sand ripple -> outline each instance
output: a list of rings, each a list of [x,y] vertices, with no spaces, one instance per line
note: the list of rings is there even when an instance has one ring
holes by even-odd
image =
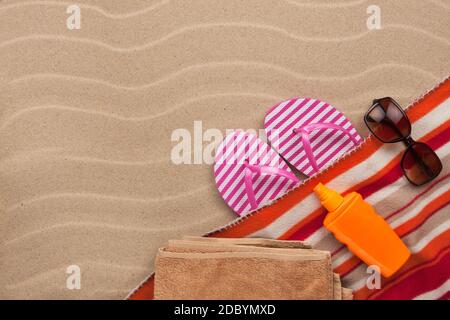
[[[124,14],[113,14],[109,12],[98,6],[83,4],[79,6],[84,9],[92,10],[106,17],[113,19],[124,19],[133,18],[140,15],[144,15],[153,11],[165,5],[169,4],[172,0],[163,0],[152,5],[142,9],[133,12],[129,12]],[[0,5],[0,10],[8,10],[18,8],[23,8],[29,6],[61,6],[65,8],[73,4],[73,2],[61,1],[21,1],[23,2],[1,6]]]
[[[182,28],[163,36],[156,40],[136,46],[128,47],[118,47],[98,40],[86,38],[48,35],[31,35],[19,37],[1,42],[0,48],[8,47],[21,42],[41,40],[60,41],[88,44],[98,46],[114,52],[124,53],[149,49],[172,39],[185,36],[186,33],[197,32],[202,29],[225,28],[254,29],[276,33],[292,40],[304,42],[332,42],[355,41],[370,35],[376,34],[368,30],[359,34],[349,36],[328,38],[310,37],[302,37],[277,27],[267,25],[246,23],[211,23],[209,24],[199,24]],[[428,38],[450,45],[449,40],[422,29],[406,25],[396,24],[383,25],[383,30],[399,30],[421,34]]]

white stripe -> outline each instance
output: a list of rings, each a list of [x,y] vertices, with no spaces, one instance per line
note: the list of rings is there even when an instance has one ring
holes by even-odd
[[[340,257],[335,258],[333,256],[332,263],[333,268],[336,268],[346,261],[354,256],[347,248],[346,248],[342,250],[343,252]]]
[[[285,193],[290,185],[291,184],[291,180],[289,180],[285,181],[285,178],[280,178],[276,183],[272,189],[267,194],[264,200],[264,202],[270,200],[270,196],[271,197],[273,192],[279,188],[281,183],[283,183],[284,184],[280,190],[279,194],[275,194],[273,198],[277,198],[281,193],[281,195]]]
[[[344,172],[336,177],[328,183],[329,187],[339,192],[343,192],[348,186],[367,179],[375,174],[394,158],[398,154],[404,151],[404,147],[400,144],[384,146],[378,150],[367,159],[349,170]],[[314,194],[309,194],[301,203],[301,205],[296,205],[266,227],[255,232],[249,236],[254,237],[261,236],[277,238],[283,234],[299,221],[308,215],[315,209],[319,208],[320,204]],[[416,137],[422,137],[434,128],[438,127],[448,119],[450,114],[450,97],[414,124],[414,132]]]
[[[283,155],[286,159],[288,159],[293,166],[297,162],[296,158],[300,157],[295,155],[300,152],[304,154],[301,135],[295,135],[290,137],[285,137],[291,139],[283,147],[280,153],[284,153],[290,147],[293,145],[295,146],[291,150]],[[332,114],[325,118],[324,117],[326,112],[321,113],[314,119],[320,122],[328,122],[340,113],[338,111],[334,111]],[[315,131],[308,137],[311,139],[321,132]],[[311,145],[314,145],[318,142],[316,141]],[[293,155],[295,158],[293,159]],[[284,140],[279,141],[285,141]]]
[[[312,109],[300,120],[296,126],[296,128],[301,128],[308,120],[308,124],[313,121],[316,122],[324,122],[329,120],[336,116],[337,111],[332,112],[332,114],[325,118],[323,117],[334,107],[328,106],[319,114],[312,119],[312,116],[317,110]],[[296,140],[288,141],[286,144],[285,141],[287,139],[291,139],[292,132],[287,131],[279,140],[279,144],[284,143],[283,147],[279,148],[279,153],[283,154],[292,144],[296,143]],[[284,156],[288,159],[293,153],[293,149]],[[297,139],[302,137],[299,135],[295,135]]]
[[[310,236],[306,239],[304,240],[313,246],[314,247],[316,246],[318,242],[322,240],[324,238],[330,235],[330,233],[326,228],[322,226]],[[335,250],[328,250],[332,252]]]
[[[297,108],[300,103],[304,101],[302,100],[297,100],[274,120],[266,129],[272,130],[275,126],[277,126],[280,122],[285,120],[286,116],[296,108]]]
[[[235,179],[230,186],[223,195],[224,199],[228,197],[232,191],[233,191],[237,184],[241,184],[238,190],[242,190],[245,188],[245,184],[243,180],[244,172],[242,172],[239,176],[235,178]],[[254,154],[251,159],[249,159],[250,163],[255,163],[257,159],[260,155],[260,153],[258,150],[261,150],[261,148],[268,148],[268,146],[262,141],[258,139],[252,146],[252,152],[257,148],[258,148]],[[235,170],[225,179],[228,180],[228,181],[233,178],[237,171],[241,166],[236,166]],[[270,153],[270,152],[265,154],[263,160],[262,158],[262,163],[266,163],[268,157]],[[232,199],[236,199],[238,192],[236,192]],[[232,204],[231,200],[227,202]]]
[[[256,193],[255,194],[255,198],[258,203],[258,199],[261,195],[263,190],[265,190],[273,181],[273,180],[277,178],[278,177],[272,176],[260,175],[257,179],[255,186],[257,183],[257,187],[253,187],[259,191]],[[242,207],[247,199],[247,197],[245,196],[241,198],[241,199],[235,208],[238,212],[241,207]],[[262,206],[264,204],[262,200],[258,205],[258,207]],[[264,181],[264,178],[268,178],[264,184],[261,183]],[[250,203],[246,204],[249,205],[249,204]]]
[[[306,121],[307,117],[311,114],[317,111],[318,108],[322,107],[325,103],[323,102],[317,103],[319,104],[315,107],[311,108],[311,105],[317,101],[318,100],[310,100],[304,105],[298,108],[298,110],[292,115],[288,117],[287,118],[288,114],[284,114],[285,118],[283,123],[279,126],[271,130],[279,131],[277,132],[280,133],[287,127],[294,122],[297,121],[297,118],[308,109],[310,108],[306,115],[305,115],[299,120],[302,121]],[[288,130],[280,140],[281,142],[286,136],[291,134],[292,133]]]
[[[260,150],[263,148],[265,148],[262,152],[258,152],[258,151],[253,155],[251,159],[249,159],[250,163],[256,163],[256,162],[261,155],[261,153],[263,154],[263,158],[259,160],[262,165],[267,164],[269,160],[273,161],[280,157],[264,142],[259,140],[259,144],[257,144]],[[238,189],[234,195],[230,200],[229,203],[231,203],[243,192],[244,192],[245,187],[245,183],[243,183],[243,179],[241,178],[236,178],[233,182],[228,191],[226,195],[227,197],[230,193],[239,182],[241,184],[240,185]],[[258,184],[257,180],[254,186],[256,188]]]
[[[292,127],[292,129],[286,131],[283,135],[279,137],[279,142],[284,141],[289,138],[292,134],[293,128],[298,128],[302,126],[307,120],[311,118],[313,114],[317,112],[317,110],[326,104],[323,102],[318,103],[318,105],[314,107],[310,106],[317,100],[313,100],[308,102],[305,106],[302,106],[296,114],[288,118],[279,128],[275,128],[275,130],[278,130],[279,134],[295,121],[296,123]],[[325,114],[333,109],[331,106],[327,106],[318,116]],[[308,112],[299,119],[298,120],[299,115],[303,113],[307,107],[310,109]]]
[[[273,147],[281,154],[286,147],[294,142],[291,141],[292,134],[292,130],[288,130],[281,136],[282,129],[278,128],[275,128],[270,131],[270,140]],[[294,116],[287,119],[287,121],[283,125],[283,130],[290,123],[298,120]],[[303,112],[305,108],[310,106],[310,102],[311,103],[315,101],[309,101],[305,106],[301,107],[297,113]],[[294,128],[299,127],[301,123],[305,121],[304,116],[297,124],[292,127]],[[316,111],[311,108],[305,116],[305,117]],[[281,147],[282,143],[288,144]]]
[[[450,280],[446,280],[442,285],[435,289],[434,290],[423,293],[415,297],[413,300],[436,300],[443,296],[445,294],[450,291]]]
[[[255,193],[255,198],[258,199],[262,193],[262,191],[277,177],[273,176],[270,176],[265,183],[265,184],[260,187],[265,177],[265,175],[259,175],[253,187],[254,190],[258,190],[259,191]],[[271,150],[269,150],[273,152],[269,152],[273,158],[272,159],[268,165],[269,166],[275,166],[273,165],[277,163],[279,157],[276,153]],[[239,211],[241,207],[245,202],[248,198],[244,196],[235,207],[235,211]],[[263,163],[267,163],[269,159],[268,159],[263,162]],[[237,191],[236,194],[238,193]]]
[[[317,130],[312,133],[309,137],[310,141],[314,139],[316,136],[320,134],[320,136],[314,141],[311,144],[312,149],[315,150],[316,146],[319,144],[321,146],[327,143],[329,140],[323,142],[324,138],[331,132],[336,131],[333,129],[328,129],[323,131],[321,130]],[[300,159],[306,155],[301,142],[299,142],[299,148],[296,149],[298,153],[298,149],[302,149],[292,160],[291,162],[294,164],[298,162]],[[339,125],[346,120],[345,116],[342,116],[336,120],[333,124]],[[336,116],[339,112],[337,110],[335,114],[334,112],[331,116],[324,120],[319,122],[323,122],[327,123],[328,122]],[[295,155],[294,149],[289,152],[289,157],[294,153]],[[297,165],[298,168],[301,165]]]
[[[351,140],[347,135],[343,136],[340,140],[337,140],[342,133],[341,131],[337,131],[332,129],[327,129],[335,132],[328,140],[323,143],[315,150],[313,148],[313,153],[315,157],[321,152],[325,149],[329,149],[318,159],[316,157],[316,161],[319,167],[321,167],[321,162],[344,143],[348,144]],[[309,162],[311,161],[307,158],[302,161],[302,163],[296,166],[301,169],[301,171],[305,170],[310,166],[312,170],[312,166]],[[351,125],[348,121],[347,123],[347,128],[343,127],[346,129]],[[304,149],[301,153],[305,154]],[[330,148],[330,144],[334,144],[331,146]],[[328,131],[327,134],[331,131]],[[300,158],[302,157],[297,157]]]
[[[225,140],[223,146],[219,146],[219,148],[226,148],[225,152],[222,157],[218,160],[216,160],[216,165],[220,166],[220,165],[224,163],[226,165],[228,162],[230,155],[233,149],[234,151],[234,146],[238,145],[241,140],[243,139],[243,135],[237,135],[235,141],[231,143],[230,147],[226,147],[228,144],[229,139],[231,139],[231,137],[227,140]],[[218,174],[215,181],[219,181],[223,176],[226,171],[227,170],[224,170],[226,166],[224,166],[220,172]],[[236,152],[237,153],[241,152],[239,148]],[[216,170],[218,170],[218,166]]]
[[[410,251],[414,253],[420,252],[422,249],[426,247],[426,245],[439,235],[444,232],[448,230],[450,227],[450,220],[447,220],[447,221],[443,223],[434,229],[421,239],[421,240],[411,247],[410,246]],[[414,234],[415,233],[408,235],[408,238]]]
[[[391,222],[390,223],[391,227],[395,229],[396,228],[401,225],[407,222],[411,219],[413,218],[421,212],[426,206],[430,204],[430,200],[428,199],[435,199],[442,195],[449,190],[449,183],[444,183],[441,187],[435,190],[432,194],[428,195],[426,195],[422,201],[417,205],[415,207],[413,210],[409,210],[407,214],[404,215],[399,217]]]
[[[336,132],[334,129],[328,129],[324,130],[318,130],[312,133],[309,137],[310,142],[318,135],[317,139],[311,143],[312,150],[316,155],[321,150],[329,145],[330,141],[335,137],[335,134],[332,135],[330,139],[324,140],[329,133]],[[306,156],[306,153],[301,142],[299,143],[301,150],[295,157],[292,161],[293,164],[296,164],[301,158]],[[332,124],[340,125],[347,120],[344,115],[340,117]],[[299,168],[303,166],[310,161],[306,157],[301,164],[295,165]],[[331,120],[335,116],[335,114],[321,122],[327,122]],[[319,145],[320,150],[317,152],[317,146]]]
[[[238,145],[243,138],[245,138],[246,135],[242,133],[233,133],[228,136],[223,146],[224,149],[226,149],[222,156],[222,158],[218,160],[219,164],[227,161],[230,157],[231,156],[233,156],[234,148],[234,147]],[[230,146],[227,145],[230,144]]]
[[[231,179],[233,179],[237,172],[242,166],[244,164],[238,164],[237,161],[236,162],[230,173],[226,176],[220,187],[218,189],[222,192],[224,187],[228,184]],[[249,149],[249,155],[253,153],[259,146],[259,141],[258,139],[253,142]],[[226,198],[231,190],[233,185],[237,185],[236,184],[240,178],[236,177],[232,184],[226,191],[226,193],[222,197]],[[241,156],[244,155],[244,150],[246,142],[245,144],[244,142],[240,149],[236,152],[238,156],[236,160],[240,159]],[[225,174],[228,170],[223,169],[221,173]],[[254,160],[255,156],[250,160],[250,161]],[[217,182],[220,178],[216,178]],[[254,154],[257,155],[258,151]]]
[[[226,163],[227,169],[233,166],[232,170],[221,184],[222,188],[236,173],[241,166],[245,156],[245,149],[250,141],[251,143],[248,153],[250,154],[255,151],[255,150],[259,145],[259,139],[253,137],[253,139],[248,139],[248,141],[244,141],[233,156],[234,159],[230,159],[226,160],[230,163]],[[219,181],[227,171],[224,167],[216,179],[216,181]]]
[[[263,147],[266,147],[264,158],[260,160],[260,164],[264,165],[268,164],[272,166],[277,163],[284,169],[283,161],[276,152],[271,149],[266,143]],[[241,178],[233,182],[233,189],[237,183],[241,183],[233,197],[227,202],[231,204],[238,198],[241,197],[244,192],[245,194],[245,182],[244,184]],[[239,209],[245,201],[247,197],[243,197],[239,202],[234,208],[237,212]],[[258,177],[253,186],[254,190],[256,190],[262,182],[261,177]],[[257,160],[260,154],[256,153],[250,161],[253,163]],[[269,162],[270,159],[270,164]]]
[[[277,113],[277,111],[285,107],[292,99],[290,99],[281,103],[276,107],[269,113],[267,114],[265,118],[265,122],[267,122],[273,118]]]
[[[343,146],[341,145],[339,149],[335,155],[329,160],[324,159],[320,162],[318,164],[321,169],[322,170],[326,169],[326,168],[334,163],[340,159],[344,154],[348,152],[352,149],[354,145],[352,143],[350,139],[347,139],[346,142],[342,142],[342,139],[341,142],[346,144]]]
[[[405,186],[404,176],[400,176],[397,180],[393,182],[389,185],[385,187],[380,189],[369,196],[365,198],[365,200],[374,206],[381,202],[385,200],[387,196],[396,192],[401,188]],[[380,215],[385,216],[385,214],[381,213],[380,214]]]
[[[254,189],[259,191],[255,193],[255,197],[257,200],[268,186],[274,179],[278,179],[281,177],[274,176],[270,176],[264,185],[260,187],[260,186],[264,179],[264,175],[260,175],[254,185]],[[272,155],[272,159],[268,165],[272,167],[277,167],[286,170],[290,170],[284,162],[277,153],[270,149],[270,154]],[[246,197],[243,197],[240,201],[236,206],[237,210],[245,203]],[[268,195],[260,201],[258,207],[265,205],[266,199]],[[268,159],[263,162],[263,163],[267,163]],[[279,182],[283,181],[282,178]],[[270,190],[273,191],[274,187]],[[249,206],[251,204],[246,204]],[[238,197],[233,197],[236,198]]]
[[[350,147],[353,145],[349,136],[345,134],[344,134],[337,143],[336,141],[343,132],[338,131],[331,137],[330,141],[325,148],[328,148],[329,143],[333,143],[333,146],[328,149],[317,161],[319,165],[331,154],[339,148],[343,149],[344,148],[348,146]],[[348,123],[343,127],[346,129],[352,124]],[[340,153],[337,153],[334,157],[334,159],[338,157]],[[341,145],[346,144],[343,146]]]

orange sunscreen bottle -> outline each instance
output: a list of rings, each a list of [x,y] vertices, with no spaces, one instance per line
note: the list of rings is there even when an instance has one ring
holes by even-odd
[[[368,265],[375,265],[379,267],[382,275],[385,277],[389,277],[395,273],[408,260],[410,253],[407,247],[384,219],[378,215],[370,204],[364,201],[362,197],[359,193],[353,192],[344,197],[335,191],[330,189],[319,183],[314,189],[322,204],[329,212],[324,221],[324,226],[341,242],[347,245],[350,251],[356,255]]]

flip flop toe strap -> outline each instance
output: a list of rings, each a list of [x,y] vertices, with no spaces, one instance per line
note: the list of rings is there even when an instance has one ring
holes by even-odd
[[[299,179],[291,172],[276,167],[266,166],[253,165],[248,163],[248,161],[244,161],[245,170],[245,174],[244,178],[245,184],[245,189],[252,210],[256,209],[258,206],[254,192],[253,185],[253,180],[252,178],[254,174],[263,175],[261,174],[270,175],[284,177],[294,182],[299,182]]]
[[[328,129],[332,129],[343,132],[350,138],[354,145],[356,145],[359,143],[357,141],[351,133],[350,130],[344,128],[338,125],[330,123],[314,123],[298,128],[294,128],[293,131],[294,133],[301,134],[302,144],[309,162],[313,169],[314,173],[318,172],[319,168],[316,160],[312,151],[312,147],[311,146],[309,137],[310,133],[316,130]]]

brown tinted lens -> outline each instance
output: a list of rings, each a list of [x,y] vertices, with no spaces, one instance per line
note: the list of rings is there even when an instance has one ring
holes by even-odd
[[[417,185],[421,185],[426,183],[437,177],[442,169],[442,164],[440,160],[433,150],[427,145],[423,143],[416,142],[407,149],[404,156],[401,164],[404,172],[408,179],[413,183]]]
[[[393,142],[401,140],[409,136],[411,131],[411,126],[409,120],[405,115],[397,104],[391,98],[384,98],[377,101],[372,109],[366,115],[366,122],[373,134],[379,139],[384,142]]]

